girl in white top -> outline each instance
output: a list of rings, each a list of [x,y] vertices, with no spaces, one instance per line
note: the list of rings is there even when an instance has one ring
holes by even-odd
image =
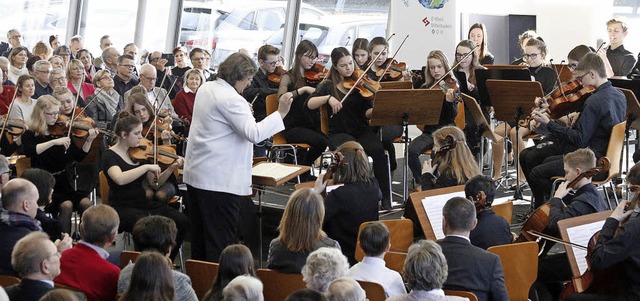
[[[30,75],[21,75],[17,80],[16,86],[17,88],[17,92],[11,112],[9,114],[9,119],[23,120],[27,125],[31,119],[31,115],[37,101],[31,97],[35,94],[35,78]]]

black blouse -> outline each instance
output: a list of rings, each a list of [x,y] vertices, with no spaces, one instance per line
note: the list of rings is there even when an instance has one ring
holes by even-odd
[[[355,137],[361,136],[364,132],[371,130],[368,124],[368,120],[365,115],[367,110],[373,107],[372,101],[366,100],[357,92],[353,92],[343,101],[341,110],[334,115],[331,106],[327,106],[328,116],[332,116],[329,121],[329,134],[345,133]],[[340,100],[344,97],[345,93],[337,90],[338,95],[334,95],[334,83],[329,80],[324,80],[317,88],[315,92],[311,94],[310,98],[318,96],[327,96],[331,95]]]

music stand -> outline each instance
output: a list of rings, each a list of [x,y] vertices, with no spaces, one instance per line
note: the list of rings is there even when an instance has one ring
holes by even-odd
[[[392,89],[390,90],[380,90],[375,94],[374,105],[370,122],[372,126],[395,125],[402,125],[404,129],[403,134],[404,142],[403,187],[402,204],[406,201],[408,194],[407,178],[408,168],[408,126],[420,124],[438,124],[442,108],[442,104],[444,97],[444,92],[439,89],[418,89],[406,90],[408,89],[396,90]]]
[[[493,69],[476,69],[475,72],[477,84],[477,88],[479,93],[479,99],[481,106],[486,107],[492,106],[492,101],[487,90],[486,81],[490,79],[531,81],[531,73],[525,66],[499,65],[491,65]],[[501,69],[497,67],[520,67],[517,69],[512,68],[508,69]]]
[[[556,71],[561,82],[567,82],[573,79],[573,75],[567,64],[552,64],[553,69]]]
[[[629,151],[629,145],[630,143],[629,138],[630,134],[630,130],[636,130],[640,129],[640,104],[635,94],[631,90],[622,88],[618,88],[625,96],[627,103],[627,107],[626,118],[627,122],[625,130],[625,146],[624,150]],[[626,161],[626,170],[629,171],[629,157],[627,152]]]
[[[410,196],[409,201],[414,208],[417,217],[426,239],[436,241],[437,239],[434,228],[443,226],[437,223],[434,225],[433,221],[431,221],[423,205],[422,200],[428,197],[453,194],[457,193],[464,197],[464,189],[465,185],[459,185],[457,186],[447,187],[411,193]]]
[[[482,135],[493,142],[497,142],[497,138],[495,134],[491,129],[488,122],[485,117],[479,105],[476,100],[472,97],[466,94],[462,93],[461,96],[467,109],[468,109],[473,121],[482,131]],[[478,159],[478,163],[480,170],[482,170],[483,164],[482,160],[482,156],[484,149],[484,144],[485,142],[482,138],[481,143],[481,151]]]
[[[489,79],[486,83],[489,94],[494,105],[495,119],[505,121],[515,117],[516,138],[514,151],[515,155],[514,157],[516,173],[516,190],[514,194],[514,199],[518,199],[523,200],[522,193],[519,183],[520,183],[518,168],[519,166],[519,136],[519,127],[518,122],[522,117],[524,110],[533,106],[533,102],[536,97],[543,97],[544,95],[541,84],[536,81],[500,80]],[[508,133],[505,133],[504,139],[508,138]],[[531,202],[533,207],[534,202]]]

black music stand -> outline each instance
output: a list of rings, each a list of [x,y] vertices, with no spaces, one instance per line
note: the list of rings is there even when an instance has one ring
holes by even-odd
[[[504,121],[514,117],[515,123],[516,135],[518,135],[519,129],[518,121],[527,116],[522,116],[524,111],[532,107],[535,98],[545,96],[541,84],[536,81],[502,80],[489,79],[486,82],[488,93],[493,101],[496,119]],[[516,183],[516,190],[514,194],[514,199],[518,199],[523,200],[518,170],[519,164],[519,154],[518,149],[519,137],[516,136],[516,140],[514,150],[515,155]],[[505,133],[505,140],[508,136],[508,133]],[[531,202],[533,207],[534,202]]]
[[[530,81],[532,80],[530,71],[523,66],[511,66],[511,69],[479,69],[475,70],[477,84],[477,88],[479,93],[479,100],[482,107],[487,107],[492,106],[492,100],[487,90],[486,81],[490,79],[513,80]],[[501,65],[492,65],[492,68],[498,67]],[[521,67],[518,69],[513,69],[513,67]],[[506,65],[505,68],[509,66],[511,65]]]
[[[497,142],[497,138],[495,134],[491,129],[489,123],[486,119],[479,105],[476,100],[472,97],[466,94],[462,93],[461,96],[464,102],[465,106],[468,110],[471,116],[473,121],[478,127],[482,131],[482,135],[493,142]],[[479,155],[478,162],[479,168],[481,171],[483,167],[482,156],[484,149],[484,138],[481,141],[481,151]]]
[[[408,194],[407,178],[408,168],[408,140],[409,142],[408,129],[408,125],[426,124],[430,125],[439,123],[440,114],[442,109],[442,104],[444,97],[444,92],[439,89],[419,89],[407,90],[404,89],[400,90],[380,90],[376,93],[370,122],[372,126],[395,125],[402,125],[404,128],[404,145],[403,184],[403,203],[407,200]]]

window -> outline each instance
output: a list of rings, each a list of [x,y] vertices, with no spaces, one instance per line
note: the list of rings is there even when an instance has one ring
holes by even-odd
[[[67,15],[69,8],[69,0],[39,0],[37,1],[21,0],[15,1],[4,1],[0,2],[0,27],[2,31],[0,34],[5,41],[7,30],[14,28],[20,30],[22,41],[22,45],[30,49],[39,41],[47,43],[50,35],[58,35],[61,44],[68,44],[66,37]]]

